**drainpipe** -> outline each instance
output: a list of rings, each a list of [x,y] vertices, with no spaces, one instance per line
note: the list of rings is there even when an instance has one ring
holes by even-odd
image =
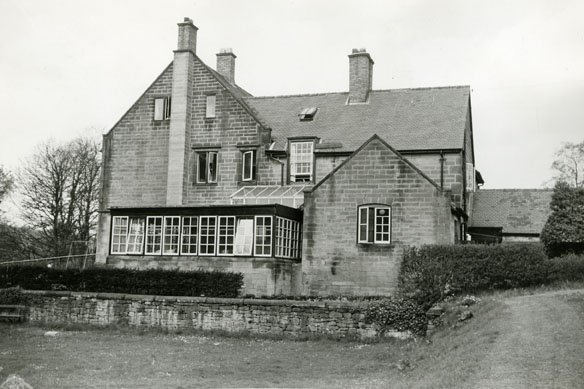
[[[445,160],[442,149],[440,152],[440,188],[443,189],[444,181],[444,164]]]

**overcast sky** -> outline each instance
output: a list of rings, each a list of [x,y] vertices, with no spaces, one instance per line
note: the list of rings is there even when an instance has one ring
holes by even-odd
[[[188,15],[198,28],[197,56],[214,68],[219,48],[232,47],[237,56],[235,81],[255,96],[348,91],[348,55],[352,48],[367,48],[374,61],[373,89],[470,85],[476,162],[486,182],[485,188],[538,188],[551,179],[553,154],[565,141],[578,142],[584,140],[584,1],[434,1],[262,1],[258,0],[236,1],[110,1],[0,0],[0,164],[13,172],[40,142],[52,138],[65,141],[85,132],[99,134],[108,131],[171,61],[177,40],[177,23]]]

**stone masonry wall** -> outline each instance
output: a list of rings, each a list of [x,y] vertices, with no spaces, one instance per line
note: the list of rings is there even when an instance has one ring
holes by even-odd
[[[146,255],[142,256],[120,255],[111,255],[107,261],[108,265],[117,268],[152,269],[156,268],[165,269],[196,270],[216,270],[242,273],[244,277],[244,284],[241,291],[242,295],[253,295],[257,297],[281,295],[293,295],[298,294],[296,289],[297,278],[301,265],[291,260],[275,258],[248,257],[194,256],[160,256]]]
[[[25,291],[32,299],[27,318],[32,322],[61,323],[79,323],[97,325],[120,324],[136,327],[145,327],[169,329],[223,330],[230,332],[247,332],[257,334],[269,334],[299,336],[304,335],[321,335],[365,337],[375,336],[378,332],[377,326],[364,323],[367,302],[306,301],[247,299],[231,299],[196,297],[176,297],[129,295],[105,293],[67,292],[53,291]]]
[[[339,170],[311,192],[305,193],[302,273],[304,285],[303,293],[309,295],[392,295],[396,289],[403,246],[453,242],[452,218],[450,208],[450,192],[441,192],[426,179],[402,160],[380,141],[374,139],[343,165]],[[391,245],[357,243],[358,206],[366,204],[386,204],[391,206]]]

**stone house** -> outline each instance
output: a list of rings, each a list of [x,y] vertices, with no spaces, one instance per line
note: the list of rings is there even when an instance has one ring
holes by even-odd
[[[107,266],[144,268],[217,269],[244,273],[244,294],[267,295],[319,294],[366,295],[391,294],[395,288],[403,246],[430,243],[453,243],[466,237],[468,216],[480,175],[475,169],[470,92],[469,86],[388,90],[372,90],[373,58],[362,48],[349,54],[349,92],[263,97],[254,97],[235,83],[235,54],[230,50],[221,50],[214,70],[201,61],[196,52],[197,29],[189,18],[179,23],[178,46],[173,60],[103,138],[103,171],[96,262]]]

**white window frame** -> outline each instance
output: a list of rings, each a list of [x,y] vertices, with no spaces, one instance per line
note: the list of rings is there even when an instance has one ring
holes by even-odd
[[[236,233],[236,216],[219,216],[219,219],[217,227],[217,247],[216,251],[218,256],[233,256],[234,254],[235,239]],[[231,243],[228,243],[229,238],[231,238]],[[224,242],[220,241],[224,238]],[[225,252],[221,252],[221,250],[225,250]],[[228,223],[232,221],[231,225]],[[225,222],[224,226],[221,224]]]
[[[374,244],[391,244],[391,207],[387,206],[382,207],[374,207]],[[378,223],[378,210],[387,210],[388,214],[386,216],[382,214],[381,218],[387,219],[387,223],[383,223]],[[378,233],[378,226],[382,227],[387,226],[387,232],[381,231],[382,239],[379,241],[377,237]],[[383,235],[387,235],[387,239],[383,239]]]
[[[169,256],[174,256],[179,255],[180,248],[181,226],[181,216],[164,216],[163,228],[162,237],[162,255]],[[170,233],[166,232],[169,225],[171,229]],[[177,240],[173,243],[172,241],[174,237]],[[167,244],[167,239],[172,240]],[[172,232],[176,227],[176,233]],[[175,247],[175,251],[171,251],[173,247]]]
[[[111,254],[126,254],[129,225],[129,220],[128,216],[113,216],[112,223],[112,229],[110,246],[110,250]],[[122,221],[120,220],[125,220],[125,226],[117,226],[117,222]],[[116,233],[116,228],[120,229],[119,233]],[[116,237],[120,239],[116,243]],[[113,249],[117,246],[118,250]],[[125,227],[125,231],[121,230]],[[121,241],[123,237],[124,242]]]
[[[255,150],[249,150],[251,151],[247,151],[243,152],[242,157],[242,181],[252,181],[254,178],[254,171],[256,167],[255,154]],[[249,163],[249,176],[246,177],[246,168]],[[250,161],[246,163],[246,157],[248,157]]]
[[[369,239],[369,207],[365,206],[360,206],[358,212],[358,243],[370,243],[368,237]],[[365,236],[363,237],[361,233],[362,229],[360,229],[364,226],[365,228]],[[362,219],[362,215],[363,211],[365,214],[365,221],[363,224]]]
[[[154,100],[154,120],[161,121],[170,119],[171,111],[171,97],[156,97]]]
[[[197,255],[198,251],[198,231],[199,229],[198,216],[183,216],[181,220],[181,226],[180,249],[180,255],[186,255],[188,256]],[[188,251],[183,250],[184,246],[190,247]],[[194,246],[194,252],[190,252],[190,248]],[[185,243],[185,238],[189,239]],[[188,219],[188,223],[184,222]],[[193,234],[193,228],[195,232]]]
[[[290,182],[312,182],[314,159],[314,141],[302,141],[296,142],[290,142]],[[297,176],[308,176],[308,180],[296,181]],[[298,172],[301,163],[303,171],[306,166],[304,164],[308,164],[308,171]],[[307,150],[303,150],[301,149],[307,146]]]
[[[146,244],[145,247],[145,254],[155,255],[159,255],[162,253],[163,241],[164,224],[163,220],[163,216],[149,216],[146,218],[145,237]],[[150,220],[160,220],[160,233],[159,231],[160,240],[158,244],[160,250],[156,251],[149,251],[149,247],[156,247],[156,243],[155,238],[157,237],[156,230],[154,230],[154,234],[151,234],[149,228]],[[150,244],[148,240],[152,237],[154,240],[154,242]],[[155,229],[158,224],[154,223]]]
[[[197,153],[197,183],[200,184],[217,183],[218,171],[218,151],[204,151]],[[201,170],[201,156],[205,154],[205,167],[206,177],[201,178],[200,174]],[[214,169],[215,171],[214,178],[212,181],[211,169],[213,165],[211,161],[214,159],[215,160]]]
[[[378,204],[359,205],[357,216],[357,243],[364,244],[391,245],[392,225],[392,211],[391,206]],[[378,216],[378,210],[387,210],[387,215]],[[378,239],[378,227],[381,228],[382,239]],[[365,227],[365,236],[362,236],[362,227]],[[362,216],[365,212],[365,222],[362,221]],[[387,226],[387,232],[382,231],[384,226]],[[379,223],[378,217],[382,219],[382,223]],[[386,224],[383,220],[387,220]],[[388,236],[385,239],[384,235]]]
[[[270,257],[272,256],[274,233],[274,225],[272,216],[255,216],[254,219],[255,223],[254,230],[254,239],[253,243],[254,251],[255,256],[260,257]],[[265,232],[262,234],[259,233],[258,229],[260,226],[257,219],[262,219],[262,223],[261,225],[263,228],[261,232]],[[258,254],[258,247],[262,247],[262,254]],[[269,229],[266,228],[267,224],[265,224],[265,220],[269,220]],[[269,244],[264,243],[266,238],[269,238]],[[258,238],[262,239],[259,245],[258,243]],[[269,253],[266,255],[266,248],[268,248]]]
[[[215,256],[217,251],[217,216],[209,216],[205,215],[199,217],[199,247],[198,251],[200,256]],[[207,252],[203,253],[201,249],[202,247],[213,248],[213,252],[211,253]],[[205,225],[206,231],[203,235],[203,221],[205,220],[209,221],[213,220],[213,224],[209,223]],[[211,246],[208,242],[208,238],[213,238],[213,243]],[[213,234],[209,234],[210,227],[212,227],[214,232]],[[203,238],[206,238],[207,240],[205,244],[203,244]]]
[[[126,242],[126,253],[136,255],[142,254],[144,250],[145,232],[146,232],[145,225],[145,219],[142,217],[129,217],[128,224],[128,232]],[[130,246],[138,247],[138,250],[130,251]],[[133,230],[133,225],[137,225],[139,227],[138,231]]]
[[[206,112],[205,117],[208,118],[215,118],[216,116],[216,95],[207,95],[206,98]]]

